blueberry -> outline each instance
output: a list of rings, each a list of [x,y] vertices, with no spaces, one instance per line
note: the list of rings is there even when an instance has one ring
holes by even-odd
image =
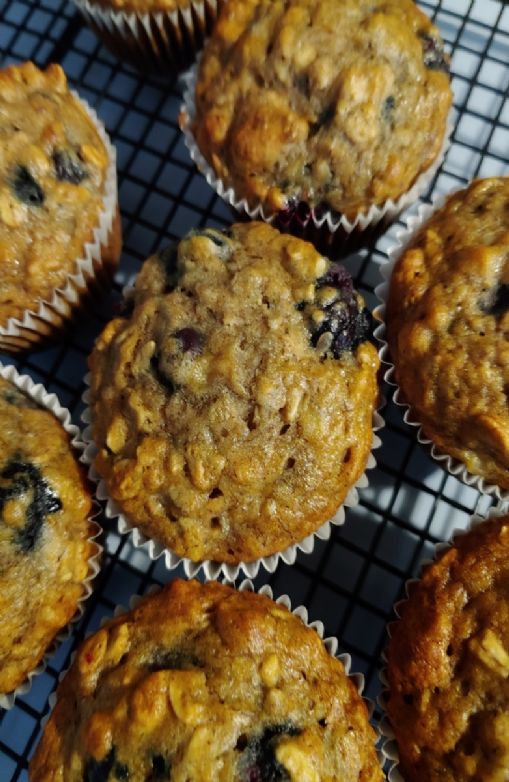
[[[177,286],[179,277],[178,266],[178,248],[176,244],[160,249],[157,253],[157,257],[163,268],[166,280],[166,284],[164,290],[165,293],[171,292]]]
[[[58,512],[62,507],[62,502],[44,479],[38,467],[32,464],[14,458],[3,469],[0,473],[0,514],[2,513],[5,503],[9,500],[28,494],[29,502],[26,512],[25,526],[15,532],[15,543],[23,553],[27,553],[34,548],[41,534],[42,526],[47,515]]]
[[[73,151],[55,150],[52,156],[56,176],[59,181],[66,181],[75,184],[79,184],[87,177],[87,173],[84,168],[77,154]]]
[[[1,395],[5,402],[19,408],[39,409],[39,405],[35,401],[28,397],[20,391],[13,387],[14,388],[4,390]]]
[[[203,662],[191,652],[182,648],[175,648],[168,650],[161,649],[156,651],[149,665],[149,671],[170,670],[185,670],[191,668],[203,668]]]
[[[114,777],[121,782],[129,779],[129,770],[127,765],[117,762],[114,768]]]
[[[343,292],[343,294],[351,295],[353,288],[353,284],[352,279],[345,267],[337,263],[332,263],[325,275],[324,275],[316,281],[316,289],[327,286],[335,288]]]
[[[423,58],[424,64],[428,69],[442,71],[446,73],[450,73],[450,66],[444,50],[443,43],[437,39],[422,31],[418,33],[422,43],[423,53]]]
[[[151,369],[157,382],[171,394],[173,394],[175,390],[175,386],[172,379],[161,366],[160,356],[157,353],[152,356],[150,363]]]
[[[196,354],[200,353],[202,349],[204,340],[203,335],[193,328],[191,327],[184,327],[176,332],[175,335],[181,343],[181,348],[184,353],[189,352]]]
[[[275,752],[280,736],[296,736],[302,731],[290,724],[279,724],[265,727],[262,734],[249,738],[242,736],[237,743],[237,750],[242,753],[239,762],[240,782],[284,782],[290,779],[286,770],[276,759]]]
[[[316,134],[320,129],[330,124],[334,118],[336,112],[336,108],[334,103],[333,103],[326,106],[319,115],[316,122],[310,124],[309,135],[312,136]]]
[[[490,291],[481,303],[481,310],[487,314],[497,317],[505,314],[509,309],[509,284],[501,283]]]
[[[396,103],[394,95],[389,95],[385,100],[383,104],[382,111],[382,119],[386,122],[392,122],[394,117],[394,111]]]
[[[337,300],[324,309],[326,317],[312,333],[311,340],[313,346],[317,348],[321,335],[327,333],[331,334],[332,340],[329,349],[336,360],[345,352],[352,352],[363,342],[370,338],[372,329],[372,315],[366,307],[360,310],[354,297],[351,301]]]
[[[15,171],[12,183],[12,187],[15,195],[20,201],[29,206],[34,206],[39,207],[43,205],[45,198],[43,190],[33,177],[26,167],[18,165]]]
[[[215,245],[216,249],[215,253],[221,260],[226,261],[229,259],[232,253],[232,247],[227,237],[228,235],[226,231],[222,231],[206,228],[204,229],[193,229],[188,233],[186,238],[190,238],[194,236],[203,236],[210,240]]]
[[[324,318],[317,324],[311,314],[316,311],[316,302],[310,303],[305,302],[303,306],[301,301],[297,306],[307,319],[310,336],[311,344],[325,354],[330,352],[335,358],[339,358],[344,352],[355,350],[359,344],[371,338],[372,326],[372,318],[370,313],[367,309],[360,306],[359,299],[354,289],[351,277],[342,265],[333,262],[324,275],[316,281],[316,291],[325,287],[334,288],[337,292],[330,302],[321,306]]]
[[[153,754],[151,759],[152,769],[147,778],[146,777],[146,782],[168,782],[170,779],[171,766],[170,761],[160,754]]]
[[[115,762],[115,750],[113,747],[103,760],[98,761],[93,758],[89,758],[86,763],[84,771],[83,782],[108,782],[109,776]]]
[[[289,226],[294,220],[302,227],[306,227],[313,213],[311,208],[307,202],[300,200],[295,197],[288,197],[286,207],[278,212],[278,219],[283,226]]]

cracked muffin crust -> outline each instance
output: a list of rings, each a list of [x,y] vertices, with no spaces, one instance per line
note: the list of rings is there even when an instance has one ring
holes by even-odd
[[[334,514],[364,470],[372,445],[372,417],[378,394],[376,377],[379,360],[370,338],[370,316],[345,269],[318,254],[311,244],[280,233],[264,223],[236,224],[224,233],[209,229],[191,232],[180,244],[145,261],[131,299],[133,313],[108,323],[90,357],[92,432],[98,450],[95,465],[114,499],[135,525],[159,542],[191,560],[248,561],[280,551],[316,530]]]
[[[412,240],[395,267],[391,280],[386,316],[387,338],[398,384],[426,434],[439,448],[463,462],[469,471],[505,489],[509,488],[509,338],[509,177],[474,181],[467,189],[453,195],[428,221]]]
[[[0,323],[4,327],[9,318],[21,318],[27,310],[36,311],[41,300],[51,300],[56,289],[65,287],[69,276],[77,272],[77,260],[84,255],[84,244],[91,241],[105,207],[104,202],[107,171],[110,164],[107,150],[94,124],[79,101],[69,91],[65,75],[60,65],[51,65],[43,72],[32,63],[28,62],[18,66],[11,66],[0,71]],[[109,247],[103,247],[103,264],[116,264],[120,251],[119,220],[114,218]]]
[[[90,514],[91,500],[84,473],[70,444],[68,434],[52,413],[42,408],[10,382],[0,378],[0,602],[0,694],[9,693],[19,686],[40,661],[55,637],[73,616],[84,590],[83,584],[88,572],[88,561],[92,554]]]
[[[439,555],[437,561],[426,567],[420,581],[411,585],[409,599],[398,608],[402,619],[393,626],[389,644],[387,671],[390,689],[387,711],[398,742],[401,775],[408,782],[502,782],[507,779],[509,764],[509,519],[508,515],[482,523],[467,534],[456,538],[452,546]]]
[[[198,147],[219,178],[253,208],[261,203],[269,213],[312,208],[317,216],[328,211],[342,214],[351,220],[374,204],[380,205],[407,192],[418,177],[435,161],[442,145],[452,96],[449,81],[449,62],[437,29],[411,0],[388,0],[374,4],[369,0],[231,0],[224,7],[201,59],[196,87],[196,116],[193,131]]]
[[[383,779],[375,750],[375,733],[369,725],[366,706],[339,660],[329,654],[316,632],[287,610],[266,597],[213,582],[176,581],[144,600],[136,609],[113,620],[84,642],[57,693],[57,703],[30,766],[30,782],[111,782],[115,780],[193,782],[377,782]]]

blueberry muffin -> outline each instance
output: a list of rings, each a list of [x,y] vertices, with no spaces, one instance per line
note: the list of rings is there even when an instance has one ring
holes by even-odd
[[[202,47],[205,36],[209,34],[224,0],[73,0],[87,22],[104,43],[118,57],[129,62],[143,71],[174,73],[193,61],[196,51]]]
[[[30,766],[30,782],[47,782],[65,777],[67,782],[128,780],[134,782],[150,780],[246,782],[277,782],[377,782],[383,779],[374,746],[375,734],[369,725],[366,706],[339,660],[331,656],[315,631],[269,598],[216,583],[176,581],[142,602],[136,609],[111,621],[84,642],[57,693],[57,703]]]
[[[134,524],[164,546],[195,561],[214,560],[236,564],[279,552],[317,529],[334,514],[364,470],[372,446],[372,417],[377,398],[378,355],[370,340],[370,316],[345,269],[322,256],[309,244],[257,222],[235,225],[224,233],[214,230],[193,231],[178,245],[150,258],[142,267],[130,304],[133,311],[107,324],[90,357],[92,430],[98,451],[95,464],[111,495]]]
[[[390,687],[387,710],[398,744],[401,772],[406,782],[501,782],[507,778],[509,760],[509,516],[503,516],[483,523],[464,536],[458,536],[452,547],[445,550],[424,572],[420,581],[413,584],[408,600],[400,606],[401,619],[394,627],[388,650],[388,678]]]
[[[434,214],[409,243],[395,267],[391,280],[386,314],[387,338],[395,370],[395,377],[405,400],[411,407],[424,432],[440,449],[463,462],[469,471],[500,487],[509,489],[509,344],[507,340],[509,325],[509,231],[507,219],[509,212],[509,178],[494,178],[474,181],[468,188],[455,194]]]
[[[379,206],[406,193],[420,175],[436,160],[442,145],[451,98],[449,62],[437,29],[411,0],[388,0],[374,4],[371,0],[231,0],[225,6],[203,53],[196,84],[196,114],[192,129],[198,148],[221,181],[252,207],[261,204],[267,214],[280,213],[283,218],[312,211],[317,219],[325,214],[342,215],[351,220],[374,205]]]
[[[112,175],[110,153],[95,123],[80,101],[69,91],[65,75],[59,65],[50,65],[45,72],[29,62],[18,66],[11,66],[0,71],[0,307],[1,346],[11,319],[22,319],[27,311],[37,312],[42,301],[52,302],[55,291],[61,291],[69,282],[69,276],[79,272],[77,261],[85,255],[85,243],[94,241],[94,232],[101,230],[105,236],[102,249],[88,266],[81,267],[86,279],[117,263],[120,250],[119,222],[116,207],[116,190],[108,205],[105,200]],[[71,291],[61,297],[60,309],[49,307],[49,326],[72,301]],[[79,294],[84,283],[72,282],[72,289]]]
[[[69,436],[53,414],[40,406],[7,380],[0,378],[0,542],[0,694],[9,693],[19,686],[40,661],[55,637],[73,616],[84,593],[83,583],[89,571],[89,558],[96,553],[95,545],[89,541],[92,530],[90,521],[91,499],[84,474],[69,441]]]

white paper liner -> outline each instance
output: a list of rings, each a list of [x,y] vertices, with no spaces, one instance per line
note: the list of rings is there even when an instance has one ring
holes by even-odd
[[[84,245],[83,254],[75,262],[75,272],[68,275],[65,285],[55,290],[50,300],[41,299],[36,310],[26,310],[22,318],[9,318],[5,326],[0,326],[0,350],[14,352],[30,347],[52,336],[71,315],[83,296],[96,281],[100,281],[101,274],[110,274],[103,266],[103,251],[107,250],[111,240],[121,242],[114,232],[120,230],[118,211],[116,152],[104,128],[95,111],[75,92],[70,90],[71,94],[80,104],[92,122],[107,151],[109,162],[105,177],[103,209],[99,216],[97,226],[93,231],[93,239]]]
[[[443,160],[450,144],[450,137],[453,129],[451,109],[448,117],[443,141],[439,153],[431,166],[418,176],[412,187],[395,200],[389,199],[381,206],[372,205],[367,212],[359,212],[354,219],[350,220],[344,216],[335,217],[331,212],[326,212],[318,218],[312,212],[308,224],[303,230],[303,237],[308,229],[318,232],[317,242],[320,237],[338,233],[344,235],[344,244],[348,246],[348,238],[355,232],[359,234],[390,225],[402,211],[415,202],[421,194],[427,190]],[[276,224],[280,227],[277,213],[270,213],[259,203],[251,203],[245,198],[240,198],[235,192],[233,187],[225,185],[205,158],[197,146],[192,130],[193,124],[196,118],[195,90],[201,54],[195,63],[181,78],[183,85],[183,103],[180,108],[179,122],[190,156],[208,183],[222,199],[238,212],[245,212],[250,218]]]
[[[218,14],[224,0],[189,0],[188,7],[148,12],[119,10],[108,8],[92,0],[73,0],[88,24],[114,53],[133,61],[136,66],[146,67],[168,66],[173,69],[188,65],[192,56],[203,44],[204,35],[210,30],[211,24]]]
[[[96,540],[103,531],[94,518],[100,510],[94,502],[89,520],[92,532],[88,540],[91,545],[91,552],[88,562],[88,573],[86,578],[83,582],[83,593],[77,604],[76,611],[70,621],[61,631],[57,633],[37,667],[29,673],[27,679],[23,683],[10,693],[0,695],[0,709],[12,709],[16,698],[26,694],[30,691],[34,677],[42,673],[46,668],[58,645],[69,637],[72,631],[72,625],[80,620],[84,612],[84,603],[92,593],[92,582],[100,570],[100,560],[103,549]],[[0,363],[0,377],[9,381],[43,408],[51,412],[64,428],[70,438],[70,443],[74,450],[79,461],[83,461],[82,457],[86,447],[81,437],[81,433],[78,427],[71,423],[71,416],[69,410],[61,406],[56,395],[48,393],[41,384],[35,384],[29,375],[20,375],[14,366],[5,366]]]
[[[82,397],[86,406],[82,414],[84,426],[83,437],[87,446],[83,458],[85,463],[89,465],[89,478],[97,484],[96,497],[106,503],[105,514],[108,519],[117,519],[118,531],[122,534],[131,534],[131,541],[136,548],[145,547],[147,555],[154,561],[163,555],[167,569],[172,570],[182,564],[186,577],[193,578],[202,570],[207,581],[223,577],[233,582],[241,574],[254,579],[261,567],[270,573],[274,572],[280,560],[287,564],[294,564],[299,551],[309,554],[314,550],[315,539],[328,540],[331,533],[331,525],[340,526],[345,522],[345,507],[354,508],[359,502],[358,490],[370,485],[365,471],[359,479],[349,491],[342,504],[333,516],[315,531],[296,543],[279,552],[247,562],[241,562],[235,565],[209,560],[195,562],[188,558],[178,556],[173,550],[166,548],[147,536],[123,513],[118,505],[109,495],[105,481],[99,476],[94,466],[97,449],[93,439],[90,410],[90,393],[88,387]],[[376,433],[386,425],[379,411],[375,409],[372,420],[372,452],[381,446],[381,441]],[[376,461],[371,451],[364,470],[374,469]],[[83,379],[88,386],[90,382],[90,372]],[[383,407],[385,400],[379,399],[379,409]]]
[[[422,203],[418,207],[417,214],[406,217],[406,227],[396,232],[395,243],[388,248],[387,253],[389,261],[381,265],[380,269],[384,282],[375,287],[375,293],[381,303],[374,311],[375,320],[382,321],[373,334],[381,345],[380,354],[383,363],[388,367],[384,374],[385,381],[395,389],[393,397],[394,403],[404,411],[403,418],[408,425],[417,428],[417,441],[428,448],[433,459],[452,475],[467,485],[476,489],[481,493],[495,496],[500,501],[509,502],[509,491],[489,483],[483,478],[468,471],[464,463],[442,451],[424,434],[421,422],[415,419],[416,414],[409,403],[405,402],[395,378],[395,368],[390,356],[386,335],[385,315],[392,274],[395,266],[409,242],[433,213],[442,207],[451,195],[464,188],[457,188],[444,195],[437,195],[433,197],[431,205]]]
[[[366,679],[362,673],[351,673],[351,656],[347,653],[337,653],[338,641],[335,637],[324,637],[324,625],[320,620],[309,622],[308,612],[305,606],[300,605],[292,609],[290,597],[285,593],[274,600],[273,591],[269,585],[263,585],[258,591],[251,580],[245,579],[236,587],[233,581],[227,580],[222,583],[242,591],[251,591],[269,598],[278,605],[282,605],[301,620],[307,627],[316,631],[330,656],[334,657],[341,662],[348,677],[353,683],[358,693],[366,705],[369,719],[371,719],[374,711],[374,703],[363,694]],[[130,610],[134,610],[146,597],[161,590],[159,586],[153,585],[145,595],[134,595],[130,598],[128,608],[122,605],[117,605],[111,617],[103,617],[100,624],[101,628],[113,617],[118,617]],[[57,701],[57,694],[56,690],[50,694],[48,701],[49,710],[41,721],[41,730],[44,730]],[[376,745],[381,735],[379,730],[372,725],[377,737],[375,748],[381,769],[385,761],[382,751]],[[58,680],[59,684],[67,673],[69,668],[60,673]],[[77,652],[73,652],[69,664],[70,668]]]
[[[383,688],[377,699],[378,704],[382,711],[382,717],[378,728],[384,738],[381,749],[384,761],[389,763],[387,778],[388,782],[405,782],[404,778],[398,768],[399,760],[399,754],[394,732],[388,717],[386,707],[389,691],[389,686],[387,672],[387,649],[383,649],[382,656],[383,667],[380,672],[380,678]],[[452,547],[457,539],[467,534],[481,524],[490,519],[507,515],[509,509],[505,503],[499,502],[496,507],[490,509],[486,516],[476,514],[471,517],[466,529],[454,529],[448,542],[439,542],[435,547],[434,558],[423,560],[421,564],[421,573],[426,566],[436,561],[438,556],[444,551]],[[409,579],[405,585],[405,591],[406,597],[400,600],[393,606],[397,619],[388,624],[386,630],[388,638],[392,638],[392,632],[401,617],[400,609],[407,602],[412,585],[416,584],[421,579]]]

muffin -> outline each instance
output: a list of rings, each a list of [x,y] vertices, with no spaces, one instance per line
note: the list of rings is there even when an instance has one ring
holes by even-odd
[[[19,687],[40,662],[59,632],[67,625],[89,590],[86,582],[95,568],[92,559],[100,550],[90,538],[96,534],[96,524],[90,521],[91,497],[84,473],[70,439],[76,428],[67,426],[67,431],[51,411],[37,403],[50,405],[53,399],[36,388],[31,395],[24,394],[20,387],[34,388],[28,378],[21,378],[9,370],[17,384],[5,379],[9,371],[1,367],[0,388],[0,440],[2,455],[0,465],[0,698],[2,707],[6,705],[2,697]],[[54,403],[52,407],[66,420],[64,410]]]
[[[165,72],[174,73],[191,63],[197,50],[201,48],[205,37],[210,31],[224,0],[73,0],[85,20],[108,48],[117,56],[144,71]]]
[[[68,87],[64,71],[57,65],[50,65],[44,72],[28,62],[0,71],[0,297],[0,348],[8,350],[28,346],[55,331],[69,317],[92,282],[102,275],[111,275],[120,253],[120,224],[117,207],[115,155],[103,129],[95,116]]]
[[[264,223],[235,224],[225,232],[208,229],[191,232],[179,245],[151,257],[143,266],[129,302],[131,311],[107,324],[90,357],[90,411],[97,454],[94,467],[105,482],[110,495],[132,522],[163,546],[195,562],[209,560],[231,563],[254,560],[283,550],[318,529],[338,508],[364,471],[372,445],[372,418],[377,399],[378,355],[370,339],[370,316],[345,269],[320,255],[309,243],[281,233]]]
[[[196,79],[195,106],[188,106],[181,122],[185,125],[189,116],[189,130],[202,156],[221,184],[220,194],[231,187],[235,199],[243,199],[249,211],[261,206],[261,214],[267,218],[277,215],[281,225],[313,224],[333,228],[352,228],[362,218],[362,228],[381,219],[389,205],[394,217],[394,202],[411,191],[411,201],[418,195],[412,189],[422,175],[437,161],[444,139],[451,98],[449,62],[437,29],[411,0],[373,4],[370,0],[237,0],[226,3],[203,54]]]
[[[469,472],[503,489],[509,489],[509,347],[506,334],[509,327],[509,267],[507,259],[509,244],[507,217],[509,210],[509,177],[474,181],[469,187],[452,195],[430,218],[409,242],[395,265],[390,282],[386,315],[387,340],[400,395],[422,427],[424,434],[442,451],[461,461]]]
[[[375,734],[369,725],[366,706],[340,662],[329,654],[317,633],[283,607],[264,596],[237,590],[215,582],[175,581],[160,592],[143,600],[134,610],[111,621],[84,642],[57,693],[57,703],[29,768],[30,782],[47,782],[61,777],[65,769],[67,782],[87,779],[143,781],[148,780],[220,780],[231,782],[262,780],[286,780],[293,782],[376,782],[383,779],[374,746]]]
[[[408,600],[399,606],[400,621],[393,625],[389,644],[387,673],[389,685],[387,712],[398,743],[400,773],[406,782],[493,782],[506,779],[509,761],[509,518],[505,515],[482,523],[467,534],[456,538],[453,545],[438,556],[437,561],[426,567],[420,581],[412,583]]]

